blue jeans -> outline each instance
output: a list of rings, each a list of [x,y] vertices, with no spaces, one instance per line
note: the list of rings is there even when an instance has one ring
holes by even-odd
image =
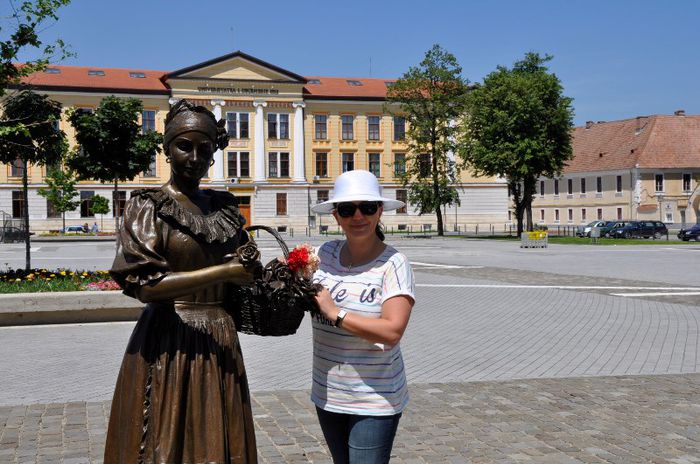
[[[367,416],[329,412],[316,407],[317,413],[322,430],[333,459],[334,464],[384,464],[389,462],[392,447],[401,414],[389,416]]]

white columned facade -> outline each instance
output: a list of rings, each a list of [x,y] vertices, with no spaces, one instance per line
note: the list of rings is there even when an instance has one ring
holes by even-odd
[[[306,182],[305,173],[305,153],[304,118],[304,114],[303,110],[305,106],[305,102],[294,102],[293,106],[295,109],[294,126],[293,160],[294,171],[293,178],[293,182]]]
[[[254,101],[253,104],[256,110],[255,115],[254,148],[255,164],[254,182],[263,182],[266,180],[265,159],[265,148],[264,125],[264,118],[263,109],[267,106],[267,102],[261,101]]]
[[[224,151],[218,148],[214,155],[214,160],[212,182],[216,182],[221,183],[225,182],[224,171],[225,173],[224,164]],[[222,117],[222,107],[226,105],[224,100],[210,100],[213,107],[213,114],[218,122]]]

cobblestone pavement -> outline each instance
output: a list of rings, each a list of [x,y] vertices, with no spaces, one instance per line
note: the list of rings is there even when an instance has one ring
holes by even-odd
[[[665,463],[686,464],[700,462],[700,374],[680,375],[517,380],[462,383],[431,383],[410,385],[412,401],[401,422],[392,456],[392,463]],[[110,402],[74,403],[0,407],[0,463],[57,463],[72,464],[101,462]],[[329,463],[330,459],[306,390],[260,392],[252,394],[260,463]]]

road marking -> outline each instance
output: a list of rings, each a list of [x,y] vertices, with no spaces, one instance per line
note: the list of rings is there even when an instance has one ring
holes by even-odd
[[[457,269],[481,269],[485,266],[469,266],[449,265],[426,263],[421,262],[411,261],[412,266],[419,266],[431,268]]]
[[[556,285],[512,285],[478,284],[416,284],[417,287],[448,288],[494,288],[517,289],[548,289],[581,290],[642,290],[673,291],[679,291],[700,292],[700,288],[696,287],[646,287],[624,286],[578,286]]]
[[[636,293],[611,293],[612,296],[628,297],[667,296],[700,296],[700,291],[696,292],[658,292]]]

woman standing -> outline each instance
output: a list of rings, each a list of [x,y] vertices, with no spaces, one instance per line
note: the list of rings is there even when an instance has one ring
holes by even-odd
[[[384,237],[379,224],[382,212],[404,206],[403,202],[382,197],[379,182],[369,171],[354,170],[343,174],[335,181],[333,198],[314,207],[313,212],[332,214],[346,235],[346,240],[327,242],[319,249],[320,267],[313,279],[325,288],[317,297],[322,315],[313,320],[313,338],[314,342],[312,400],[315,404],[321,427],[335,463],[388,463],[400,417],[408,401],[408,396],[403,362],[399,342],[407,326],[414,301],[414,281],[412,269],[406,257],[383,242]]]
[[[135,191],[126,205],[123,227],[119,231],[119,247],[111,272],[126,294],[147,303],[129,341],[116,385],[107,436],[104,463],[109,464],[160,463],[256,463],[257,457],[250,400],[244,366],[233,317],[224,307],[230,285],[250,283],[254,269],[247,269],[230,255],[249,240],[234,197],[226,192],[199,189],[200,181],[213,163],[213,153],[227,144],[225,129],[207,109],[180,100],[171,110],[166,119],[164,143],[166,157],[171,166],[171,180],[160,188]]]

